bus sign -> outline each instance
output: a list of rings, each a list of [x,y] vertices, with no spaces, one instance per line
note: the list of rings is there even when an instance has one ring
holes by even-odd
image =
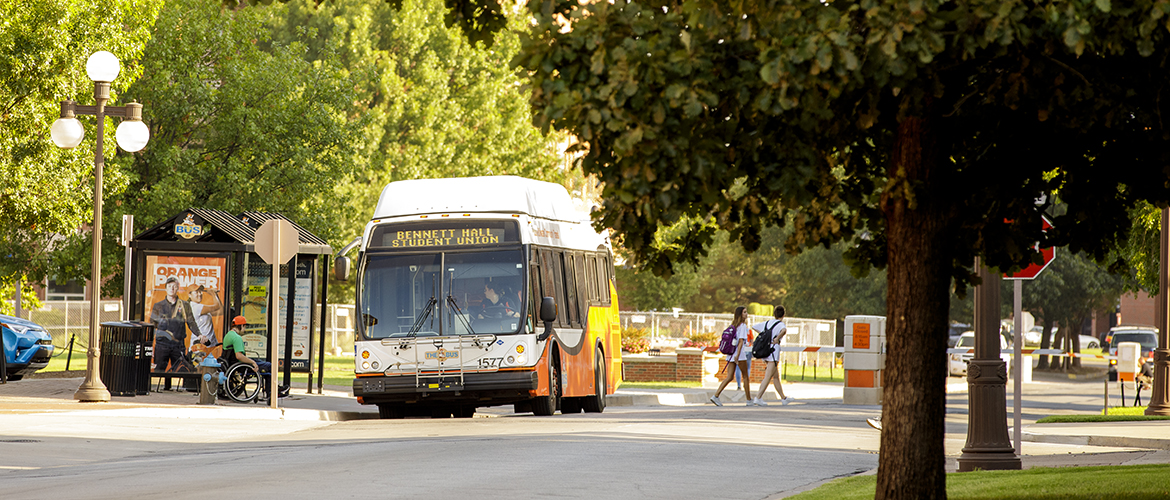
[[[510,221],[470,221],[464,222],[429,221],[379,226],[375,228],[371,246],[392,249],[419,249],[443,247],[461,247],[488,246],[519,242],[518,232],[514,223]]]

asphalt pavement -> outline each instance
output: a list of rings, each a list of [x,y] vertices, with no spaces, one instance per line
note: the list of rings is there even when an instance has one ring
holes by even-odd
[[[0,385],[0,422],[4,415],[63,413],[82,415],[88,412],[97,412],[156,417],[250,420],[277,419],[291,421],[337,421],[378,418],[376,407],[357,404],[348,387],[326,386],[321,394],[308,394],[303,383],[294,385],[292,395],[279,401],[280,409],[271,409],[267,403],[242,404],[221,401],[214,405],[198,405],[198,393],[167,391],[132,397],[113,397],[109,403],[82,403],[74,400],[73,395],[82,382],[81,378],[35,378]],[[1170,462],[1170,421],[1142,421],[1136,422],[1042,424],[1031,423],[1022,427],[1023,442],[1091,447],[1078,454],[1027,457],[1025,466],[1052,465],[1066,466],[1089,465],[1116,465],[1138,461]],[[621,389],[608,398],[607,404],[614,407],[631,406],[710,406],[708,399],[715,391],[715,386],[690,389]],[[843,387],[840,383],[786,382],[784,388],[787,395],[795,399],[794,405],[816,405],[819,411],[848,411],[856,414],[859,407],[842,404]],[[743,392],[730,385],[720,396],[726,406],[745,406]],[[948,395],[957,396],[966,391],[965,379],[949,378],[947,388]],[[784,408],[770,387],[765,399],[771,407]],[[1012,386],[1008,385],[1009,426]],[[880,414],[880,406],[860,408]],[[479,416],[498,416],[484,409]],[[965,415],[955,415],[955,420],[965,420]],[[1117,453],[1117,449],[1130,449],[1128,453]]]

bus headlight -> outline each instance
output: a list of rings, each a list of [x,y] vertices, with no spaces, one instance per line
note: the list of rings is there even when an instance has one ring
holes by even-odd
[[[374,370],[375,368],[375,370],[379,368],[379,364],[377,361],[373,361],[371,365]]]
[[[368,370],[370,366],[369,362],[362,362],[361,368],[364,370]]]

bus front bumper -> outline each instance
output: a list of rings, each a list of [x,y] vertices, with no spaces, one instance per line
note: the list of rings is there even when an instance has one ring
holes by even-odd
[[[454,374],[417,376],[413,374],[356,378],[353,383],[353,393],[361,404],[434,402],[451,403],[477,403],[481,406],[515,403],[529,399],[538,386],[536,371],[508,371],[506,372],[480,373]]]

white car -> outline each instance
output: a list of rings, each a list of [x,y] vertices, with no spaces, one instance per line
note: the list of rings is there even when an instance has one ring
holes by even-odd
[[[968,364],[973,357],[973,351],[965,353],[954,353],[948,354],[948,375],[955,376],[966,376]],[[960,349],[974,349],[975,345],[974,332],[969,330],[961,335],[953,348]],[[1009,358],[1008,354],[1001,352],[1009,347],[1003,335],[999,335],[1001,353],[1000,356],[1006,362]]]

